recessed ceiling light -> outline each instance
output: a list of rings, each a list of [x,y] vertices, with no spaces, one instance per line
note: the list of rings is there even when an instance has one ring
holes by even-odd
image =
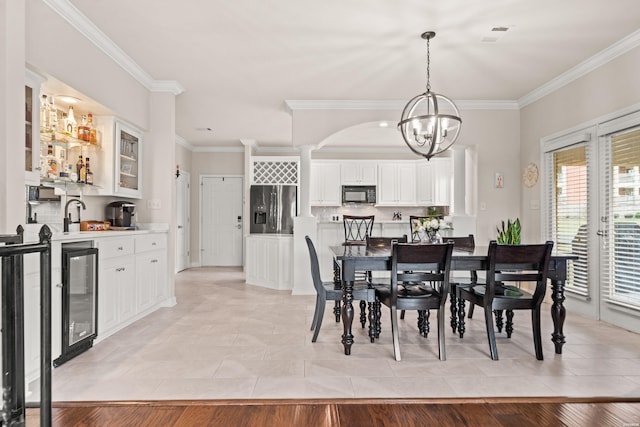
[[[389,126],[388,122],[380,122],[379,125],[379,127],[387,127]]]
[[[55,98],[58,102],[59,101],[69,104],[74,104],[80,102],[80,99],[76,97],[67,95],[56,95]]]

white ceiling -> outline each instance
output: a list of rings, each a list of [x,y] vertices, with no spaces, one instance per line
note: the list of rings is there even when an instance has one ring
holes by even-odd
[[[426,89],[426,42],[419,37],[422,32],[432,30],[438,33],[431,43],[431,89],[459,101],[517,101],[559,76],[640,29],[640,0],[431,0],[328,0],[312,2],[301,0],[134,0],[68,0],[76,7],[155,80],[176,80],[186,90],[176,98],[176,133],[193,146],[240,146],[240,139],[255,140],[260,146],[291,146],[292,120],[285,107],[285,100],[406,101]],[[495,26],[511,27],[495,42],[482,42],[483,38],[496,35],[490,31]],[[360,127],[371,136],[371,125]]]

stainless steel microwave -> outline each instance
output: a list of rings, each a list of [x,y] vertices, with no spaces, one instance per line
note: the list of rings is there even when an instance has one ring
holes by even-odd
[[[342,186],[342,204],[376,204],[376,186]]]

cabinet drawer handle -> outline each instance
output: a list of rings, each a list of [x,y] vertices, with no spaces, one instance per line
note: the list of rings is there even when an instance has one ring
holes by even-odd
[[[124,271],[127,269],[124,267],[119,267],[121,268],[117,268],[116,271],[119,272]]]
[[[152,246],[156,246],[156,242],[152,242]]]
[[[122,251],[124,248],[121,246],[120,245],[117,249],[117,250]]]
[[[156,263],[159,261],[157,259],[153,259],[152,261],[151,259],[151,263]]]

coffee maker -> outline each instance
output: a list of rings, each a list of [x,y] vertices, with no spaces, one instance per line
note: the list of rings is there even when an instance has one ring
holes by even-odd
[[[135,204],[123,201],[115,201],[110,203],[106,207],[106,220],[110,222],[111,226],[110,229],[122,229],[126,230],[135,229],[135,226],[132,226],[132,217],[134,216]]]

